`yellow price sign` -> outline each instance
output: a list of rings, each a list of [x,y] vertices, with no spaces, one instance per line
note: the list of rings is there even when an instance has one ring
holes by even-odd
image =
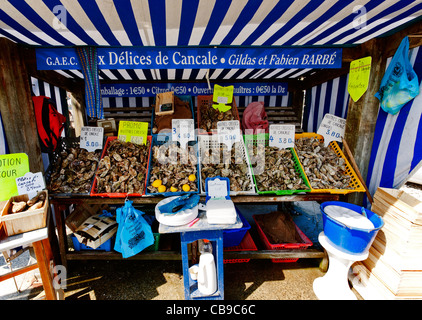
[[[351,62],[350,67],[348,85],[348,91],[350,95],[354,102],[358,101],[361,97],[366,91],[368,87],[369,80],[371,67],[371,57],[363,57],[365,58],[358,59]]]
[[[214,85],[213,96],[213,102],[218,104],[213,105],[214,109],[217,109],[221,112],[225,112],[231,109],[231,106],[227,105],[228,104],[232,103],[234,90],[234,85],[225,87],[223,87],[216,84]]]
[[[138,144],[146,144],[148,131],[148,122],[124,121],[119,121],[118,140],[125,142],[130,142]]]
[[[19,194],[16,182],[16,178],[22,177],[29,172],[29,163],[28,156],[24,153],[17,153],[13,154],[0,155],[0,201],[5,201]]]

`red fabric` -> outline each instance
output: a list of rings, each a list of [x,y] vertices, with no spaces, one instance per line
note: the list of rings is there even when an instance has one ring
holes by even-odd
[[[256,129],[264,130],[268,133],[269,122],[268,121],[264,106],[264,102],[251,102],[246,108],[243,114],[242,123],[244,129],[253,129],[253,134],[257,133]]]

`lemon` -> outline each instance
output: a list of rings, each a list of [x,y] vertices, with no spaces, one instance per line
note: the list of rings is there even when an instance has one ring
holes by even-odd
[[[158,192],[160,192],[161,193],[166,191],[166,187],[164,185],[160,185],[159,187],[158,185]]]
[[[191,176],[190,174],[188,178],[190,182],[191,180],[192,182],[196,180],[196,178],[195,174],[191,174]]]
[[[173,185],[170,189],[171,192],[176,192],[179,190],[175,187]]]
[[[188,184],[184,184],[182,187],[183,191],[187,192],[190,191],[190,186]]]
[[[155,180],[152,184],[153,187],[157,188],[162,185],[162,181],[160,179],[156,179],[158,180]]]

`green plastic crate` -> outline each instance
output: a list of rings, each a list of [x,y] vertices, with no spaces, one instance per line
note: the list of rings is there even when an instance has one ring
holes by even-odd
[[[311,189],[309,181],[298,158],[297,154],[294,148],[289,148],[293,156],[294,166],[295,170],[299,173],[304,182],[309,189],[305,190],[259,190],[253,170],[252,162],[251,162],[249,154],[248,145],[252,140],[255,145],[256,141],[260,141],[264,140],[267,147],[269,140],[269,133],[264,134],[252,135],[244,135],[245,146],[247,151],[247,157],[248,155],[250,165],[252,170],[254,183],[258,194],[265,194],[286,195],[290,195],[294,194],[301,193],[311,192]]]

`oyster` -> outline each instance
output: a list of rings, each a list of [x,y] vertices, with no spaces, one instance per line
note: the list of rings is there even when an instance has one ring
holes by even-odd
[[[222,121],[239,120],[237,116],[236,117],[234,112],[233,107],[225,112],[220,112],[219,110],[212,107],[212,103],[211,101],[207,104],[200,105],[199,111],[201,116],[200,119],[199,128],[206,131],[206,132],[210,132],[217,129],[217,122]]]
[[[303,180],[299,172],[295,168],[295,164],[292,153],[290,149],[280,149],[276,147],[266,146],[262,143],[254,144],[248,142],[248,150],[250,158],[255,157],[256,166],[253,168],[258,191],[296,190],[308,190],[309,188]]]
[[[230,151],[224,143],[218,143],[215,145],[201,148],[201,181],[203,190],[205,190],[205,179],[215,177],[215,176],[228,177],[230,181],[230,190],[235,192],[244,191],[249,191],[253,190],[253,185],[250,178],[249,171],[249,166],[243,153],[244,145],[239,142],[235,142]]]
[[[56,160],[51,166],[49,181],[47,187],[51,193],[89,193],[95,172],[100,157],[100,153],[99,149],[94,152],[89,152],[85,149],[78,147],[72,147],[61,151]]]
[[[346,164],[344,159],[336,154],[336,152],[329,146],[325,147],[324,143],[315,138],[300,138],[295,141],[295,145],[299,159],[301,162],[312,188],[315,189],[354,189],[349,185],[351,181],[351,176],[346,173]]]
[[[130,142],[123,142],[118,139],[110,141],[104,157],[100,160],[96,174],[97,184],[97,193],[126,193],[131,194],[135,193],[142,194],[144,190],[147,168],[148,164],[149,148],[150,144],[148,139],[146,145],[140,145]]]
[[[158,188],[152,185],[154,181],[161,180],[161,184],[166,187],[165,191],[171,191],[172,186],[174,191],[181,192],[183,185],[189,185],[190,191],[198,191],[197,180],[197,165],[198,161],[196,153],[196,149],[192,146],[188,146],[187,149],[183,149],[175,143],[170,142],[162,145],[154,145],[151,152],[152,159],[148,190],[151,193],[159,193]],[[195,175],[195,180],[189,179],[189,175]]]

